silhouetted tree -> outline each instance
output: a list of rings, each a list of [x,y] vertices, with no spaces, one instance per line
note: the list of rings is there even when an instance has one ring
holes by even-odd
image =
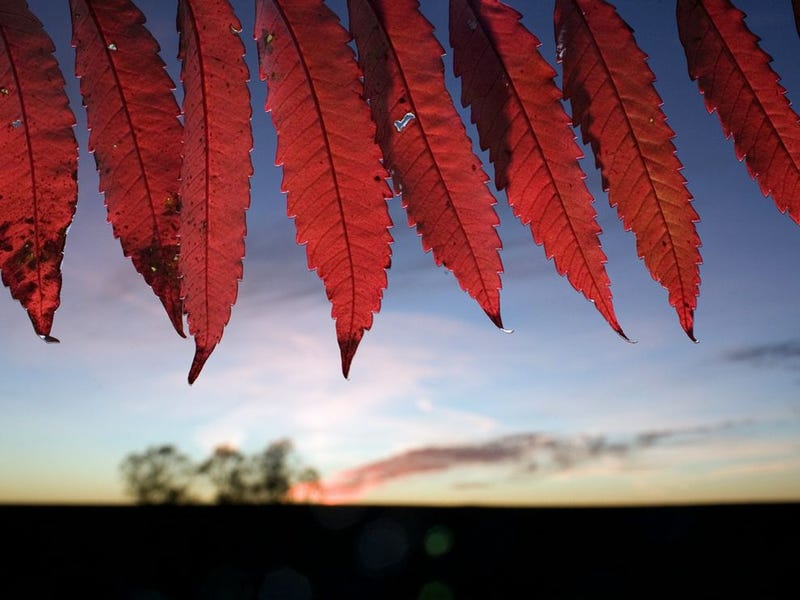
[[[289,463],[293,449],[293,443],[288,439],[282,439],[271,443],[262,453],[254,456],[254,464],[256,475],[256,485],[254,492],[259,501],[267,503],[276,503],[286,501],[294,479],[294,471]]]
[[[245,503],[251,501],[253,485],[252,460],[244,456],[241,452],[229,446],[219,446],[214,451],[211,457],[202,463],[197,470],[198,474],[207,476],[216,490],[215,501],[220,504],[228,504]]]
[[[197,465],[171,445],[151,447],[141,454],[132,453],[125,458],[120,467],[125,480],[127,492],[140,504],[184,503],[191,500],[189,489],[195,476],[206,477],[215,490],[214,501],[219,504],[257,504],[315,500],[321,496],[320,477],[316,470],[302,464],[296,456],[291,439],[281,439],[270,444],[259,454],[247,456],[235,448],[226,445],[217,447],[209,458]]]
[[[140,504],[177,504],[191,501],[189,489],[196,469],[189,457],[179,451],[172,445],[150,446],[143,454],[131,453],[121,463],[120,468],[126,487],[126,491]]]
[[[271,443],[261,453],[248,457],[241,454],[238,450],[225,446],[218,447],[212,456],[199,467],[198,473],[207,476],[216,490],[215,500],[221,504],[244,503],[282,503],[289,502],[299,499],[292,496],[292,491],[295,486],[299,487],[305,500],[319,495],[319,473],[314,469],[303,466],[295,455],[293,443],[288,439],[282,439]]]
[[[323,489],[321,484],[319,472],[314,467],[306,467],[301,470],[297,477],[296,485],[294,487],[292,500],[296,502],[309,502],[321,500],[323,495]]]

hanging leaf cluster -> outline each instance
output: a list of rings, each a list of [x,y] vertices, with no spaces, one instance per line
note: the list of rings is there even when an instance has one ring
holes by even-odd
[[[282,167],[288,215],[295,220],[297,242],[305,245],[309,269],[316,270],[330,299],[345,377],[360,341],[379,309],[391,261],[389,198],[399,193],[409,221],[438,265],[446,267],[496,326],[500,328],[501,244],[489,179],[446,89],[441,47],[416,0],[348,0],[349,32],[322,0],[256,0],[254,40],[269,111],[278,136],[276,164]],[[700,281],[697,220],[652,72],[627,23],[605,0],[555,0],[554,21],[558,61],[563,67],[563,91],[555,83],[556,72],[539,53],[539,40],[520,23],[521,15],[497,0],[449,0],[449,40],[465,106],[493,165],[494,183],[561,275],[594,305],[616,333],[625,335],[615,315],[592,196],[586,186],[572,124],[592,148],[603,185],[652,277],[665,287],[680,324],[692,340]],[[251,168],[251,104],[241,25],[228,0],[178,0],[182,95],[181,107],[144,17],[131,0],[69,0],[76,71],[87,114],[89,138],[110,223],[122,249],[162,303],[175,330],[184,335],[184,317],[197,348],[188,379],[193,382],[224,333],[241,279]],[[27,310],[36,333],[49,342],[61,286],[60,264],[77,199],[77,145],[63,76],[53,56],[53,44],[24,0],[0,0],[0,272],[13,297]],[[730,0],[677,0],[677,23],[690,78],[697,81],[709,112],[717,112],[725,135],[733,137],[736,154],[781,212],[800,224],[800,122],[756,38]]]

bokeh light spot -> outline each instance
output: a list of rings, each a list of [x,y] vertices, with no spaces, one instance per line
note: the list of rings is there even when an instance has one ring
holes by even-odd
[[[438,525],[431,528],[427,533],[424,540],[425,552],[432,557],[438,557],[447,554],[451,549],[453,545],[453,536],[451,531],[445,526]]]
[[[419,594],[418,600],[454,600],[454,594],[450,586],[440,581],[432,581],[424,585]]]

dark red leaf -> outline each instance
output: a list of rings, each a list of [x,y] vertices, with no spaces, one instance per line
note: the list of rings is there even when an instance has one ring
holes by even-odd
[[[353,53],[347,45],[349,36],[334,13],[319,0],[257,0],[255,34],[258,45],[261,78],[267,81],[269,96],[266,108],[270,112],[279,136],[276,163],[283,166],[283,191],[288,192],[287,207],[289,216],[295,218],[298,243],[305,244],[309,268],[317,270],[325,285],[335,319],[343,373],[347,377],[352,359],[365,330],[371,327],[374,313],[379,311],[391,255],[391,237],[386,229],[392,225],[385,200],[392,195],[385,181],[387,174],[380,162],[380,152],[374,141],[375,130],[367,106],[360,97],[362,85]]]
[[[709,112],[716,110],[726,136],[733,136],[736,154],[739,159],[745,158],[749,173],[757,180],[764,195],[771,195],[780,211],[787,212],[794,221],[800,223],[800,118],[792,109],[777,75],[770,66],[771,57],[758,47],[758,39],[744,24],[744,15],[727,0],[679,0],[677,6],[678,31],[685,51],[690,78],[697,81]]]
[[[58,341],[50,335],[54,313],[60,302],[61,278],[60,266],[62,261],[67,229],[72,220],[77,202],[77,147],[72,127],[75,122],[64,88],[65,83],[53,54],[53,44],[24,0],[4,0],[0,5],[0,181],[0,266],[3,282],[28,312],[36,333],[48,341]]]
[[[130,0],[70,0],[73,29],[73,44],[76,49],[76,75],[81,78],[81,91],[86,107],[90,131],[89,148],[94,154],[100,177],[100,190],[104,191],[109,220],[126,256],[131,258],[136,269],[159,297],[177,332],[183,336],[182,307],[178,274],[179,183],[182,128],[178,119],[179,109],[172,92],[174,86],[158,54],[159,46],[144,26],[145,18]]]
[[[462,104],[471,106],[472,121],[477,124],[482,148],[489,149],[498,189],[506,189],[509,203],[523,223],[530,224],[534,239],[543,245],[548,258],[554,258],[556,269],[592,302],[615,330],[624,336],[614,313],[609,280],[604,265],[606,259],[598,238],[600,231],[590,195],[583,180],[585,176],[577,160],[582,155],[561,102],[561,93],[553,81],[555,72],[539,54],[539,40],[519,23],[519,13],[495,0],[450,0],[450,40],[454,50],[455,73],[462,78]]]
[[[792,3],[795,21],[796,29],[800,37],[800,0],[792,0]]]
[[[365,90],[377,128],[377,138],[397,190],[402,192],[411,225],[416,225],[426,252],[432,248],[435,260],[453,271],[463,289],[475,298],[496,325],[501,328],[499,298],[501,263],[498,252],[501,244],[495,228],[498,220],[493,208],[495,201],[486,184],[487,177],[472,150],[463,125],[446,90],[441,57],[443,50],[434,37],[431,24],[420,14],[417,0],[348,0],[351,30],[356,40],[360,64],[364,72]]]
[[[221,337],[237,295],[238,281],[242,276],[242,259],[244,255],[245,214],[249,204],[249,180],[252,170],[249,154],[252,144],[250,96],[247,84],[249,73],[243,60],[244,48],[240,39],[241,25],[227,0],[180,0],[178,10],[183,88],[184,140],[180,195],[182,204],[180,268],[185,309],[191,334],[195,337],[196,351],[188,379],[192,384]]]
[[[693,341],[693,317],[699,286],[700,242],[694,223],[699,219],[690,202],[691,198],[680,171],[683,167],[675,155],[672,131],[661,108],[662,101],[653,85],[655,78],[646,61],[646,56],[637,46],[631,30],[611,5],[602,0],[556,0],[555,24],[559,56],[564,68],[564,95],[570,100],[574,123],[580,125],[584,140],[591,143],[610,203],[615,206],[626,228],[632,230],[636,237],[638,255],[643,259],[653,278],[668,290],[670,304],[675,308],[682,327]]]

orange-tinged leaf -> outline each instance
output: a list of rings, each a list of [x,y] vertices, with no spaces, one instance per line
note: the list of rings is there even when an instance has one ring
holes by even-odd
[[[50,336],[54,314],[60,302],[61,280],[60,266],[62,261],[67,229],[72,220],[77,200],[77,146],[72,127],[75,122],[64,88],[65,83],[53,54],[53,44],[24,0],[4,0],[0,5],[0,267],[3,282],[28,312],[36,333],[48,341],[58,341]]]
[[[670,304],[675,308],[682,327],[693,341],[694,314],[699,286],[700,242],[695,225],[698,217],[692,206],[672,140],[674,135],[661,108],[662,101],[653,85],[655,78],[646,61],[646,56],[636,45],[632,31],[609,4],[602,0],[556,0],[555,23],[559,56],[564,68],[564,96],[570,100],[573,113],[573,122],[580,125],[584,141],[591,143],[610,203],[616,207],[625,227],[635,234],[638,255],[643,259],[653,278],[668,290]]]
[[[539,54],[539,40],[519,22],[520,14],[496,0],[450,0],[450,41],[454,51],[455,74],[462,78],[462,103],[471,107],[472,121],[477,125],[482,148],[489,149],[498,189],[506,189],[508,200],[518,218],[530,225],[534,240],[543,245],[548,258],[553,258],[558,272],[567,276],[571,284],[591,301],[614,329],[624,336],[613,310],[609,279],[604,266],[606,259],[597,236],[600,232],[590,194],[584,182],[585,176],[577,160],[582,155],[561,102],[561,93],[554,83],[555,72]]]
[[[360,97],[362,86],[353,53],[348,46],[349,36],[334,13],[319,0],[257,0],[255,34],[258,46],[261,78],[267,81],[269,93],[266,110],[270,111],[278,136],[276,164],[283,166],[283,191],[287,192],[287,213],[295,219],[298,243],[305,244],[309,269],[315,269],[324,282],[336,324],[343,374],[347,378],[352,359],[365,330],[371,327],[374,313],[379,310],[391,256],[389,228],[391,224],[386,202],[391,193],[385,181],[387,174],[374,138],[375,130],[366,104]]]
[[[709,113],[716,109],[726,137],[733,136],[737,158],[745,159],[750,175],[756,179],[764,195],[771,195],[780,212],[787,212],[795,222],[800,223],[800,118],[792,109],[777,75],[770,66],[771,57],[758,47],[758,38],[751,33],[744,22],[744,15],[727,0],[679,0],[677,6],[678,31],[685,51],[690,78],[697,81]]]
[[[179,187],[182,128],[178,119],[179,109],[172,92],[174,86],[158,54],[159,46],[144,25],[145,18],[130,0],[70,0],[73,29],[73,44],[76,49],[76,74],[80,80],[90,131],[89,148],[94,154],[100,177],[100,190],[104,191],[109,220],[126,256],[130,257],[136,269],[159,297],[176,331],[183,336],[182,307],[178,269]]]
[[[236,299],[244,254],[245,214],[249,204],[249,179],[252,169],[249,153],[252,147],[250,96],[247,85],[249,74],[243,59],[244,49],[240,38],[241,26],[227,0],[180,0],[178,10],[183,88],[184,139],[180,194],[182,206],[180,268],[184,301],[190,332],[195,338],[196,350],[188,379],[192,384],[221,337]]]
[[[473,296],[497,327],[502,327],[499,304],[500,274],[502,267],[498,251],[501,245],[496,229],[498,220],[493,208],[494,199],[486,185],[487,177],[472,150],[463,125],[446,90],[441,57],[443,50],[434,37],[430,23],[420,14],[418,0],[348,0],[351,30],[357,43],[359,62],[364,72],[365,91],[377,129],[377,138],[397,190],[401,190],[411,226],[416,225],[425,250],[432,250],[436,262],[452,270],[463,289]]]

